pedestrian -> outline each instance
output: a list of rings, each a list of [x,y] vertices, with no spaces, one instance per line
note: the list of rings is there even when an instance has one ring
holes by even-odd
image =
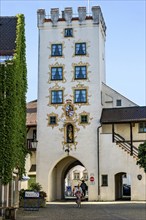
[[[76,199],[77,207],[80,208],[81,206],[81,199],[83,195],[83,193],[82,189],[79,184],[78,185],[75,189],[74,193],[76,197]]]
[[[80,186],[82,189],[84,198],[86,195],[87,185],[83,179],[82,182]]]

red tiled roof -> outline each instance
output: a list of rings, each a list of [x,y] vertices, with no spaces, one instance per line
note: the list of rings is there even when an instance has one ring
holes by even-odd
[[[28,103],[27,104],[27,110],[26,125],[29,126],[36,126],[37,124],[37,100],[33,100],[35,101],[32,101]]]

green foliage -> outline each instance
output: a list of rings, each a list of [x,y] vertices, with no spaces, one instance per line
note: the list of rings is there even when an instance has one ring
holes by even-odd
[[[25,42],[24,15],[17,15],[16,40],[16,44],[15,53],[13,59],[10,61],[5,62],[5,64],[0,64],[0,177],[4,185],[10,182],[12,178],[12,173],[15,167],[18,170],[20,178],[25,171],[24,166],[25,168],[25,159],[27,151],[26,150],[26,103],[27,81],[27,75],[26,64],[25,49],[26,47]]]
[[[144,143],[139,145],[138,152],[138,159],[137,163],[140,167],[144,168],[145,174],[146,172],[146,142],[144,142]]]
[[[46,192],[45,192],[41,190],[42,188],[42,186],[38,183],[32,183],[29,189],[23,190],[25,189],[21,189],[19,195],[20,200],[22,200],[25,196],[25,191],[34,191],[39,192],[39,196],[40,198],[44,198],[48,196],[47,195]]]
[[[28,188],[30,188],[30,186],[32,183],[36,183],[36,175],[33,175],[29,176],[30,178],[28,181]]]
[[[30,188],[31,190],[39,192],[41,191],[42,187],[39,183],[31,183]]]

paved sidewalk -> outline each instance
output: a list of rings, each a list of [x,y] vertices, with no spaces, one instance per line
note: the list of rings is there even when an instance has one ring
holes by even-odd
[[[47,204],[45,208],[40,208],[39,211],[24,211],[24,209],[20,208],[17,212],[17,216],[16,220],[146,220],[146,203],[142,202],[143,203],[135,202],[114,202],[110,203],[106,202],[101,203],[97,202],[83,202],[81,208],[77,208],[75,202],[52,202]]]

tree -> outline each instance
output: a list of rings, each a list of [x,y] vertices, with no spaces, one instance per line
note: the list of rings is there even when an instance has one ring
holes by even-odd
[[[145,174],[146,172],[146,140],[144,143],[139,145],[138,152],[138,158],[137,165],[138,165],[143,168],[144,168]]]

